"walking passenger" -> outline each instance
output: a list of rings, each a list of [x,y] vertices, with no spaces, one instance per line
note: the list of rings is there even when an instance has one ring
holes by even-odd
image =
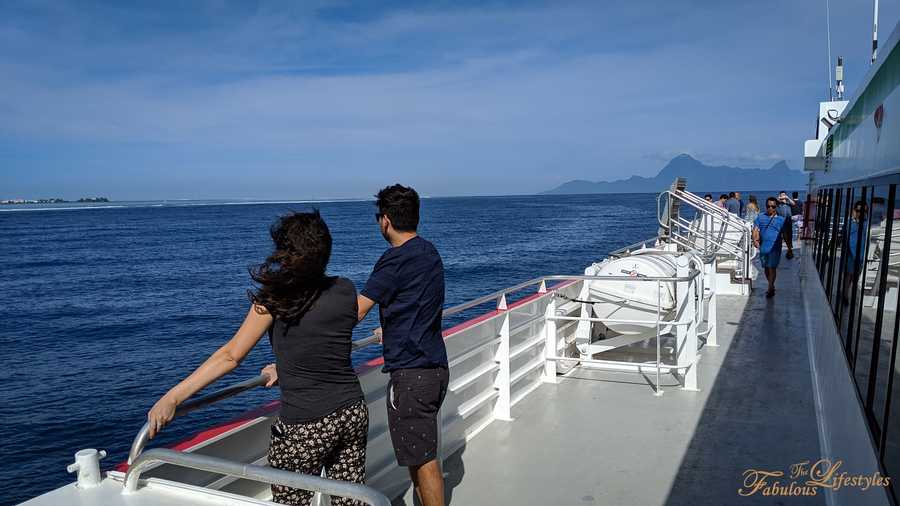
[[[778,198],[778,203],[777,214],[785,219],[784,226],[785,229],[783,234],[787,247],[786,259],[793,259],[793,245],[792,241],[793,237],[792,206],[794,205],[794,201],[789,197],[785,191],[781,191]]]
[[[719,207],[725,209],[726,207],[726,202],[728,198],[728,195],[724,194],[720,194],[719,199],[715,204]]]
[[[780,261],[782,245],[781,241],[784,233],[785,218],[777,214],[778,201],[773,197],[769,197],[766,202],[765,213],[756,217],[753,229],[753,241],[759,252],[759,258],[765,273],[768,284],[768,289],[766,293],[767,298],[773,297],[775,293],[776,270]]]
[[[268,387],[279,382],[282,406],[278,419],[272,426],[268,458],[270,467],[317,476],[324,470],[329,478],[357,483],[364,482],[368,425],[368,410],[359,381],[351,365],[351,335],[357,321],[357,294],[352,282],[344,278],[325,275],[333,243],[329,231],[319,212],[289,214],[279,219],[271,229],[275,251],[250,274],[260,287],[250,294],[251,306],[243,323],[231,340],[214,353],[189,376],[167,392],[148,412],[151,438],[173,418],[176,407],[197,392],[237,367],[264,334],[268,333],[276,362],[262,370],[269,377]],[[272,484],[273,502],[292,505],[308,505],[314,493]],[[354,505],[362,503],[346,498],[332,497],[333,505]]]
[[[739,200],[736,196],[736,192],[730,192],[727,200],[725,206],[730,213],[740,217],[740,209],[741,205]]]
[[[442,335],[442,311],[444,300],[444,273],[441,257],[430,242],[417,235],[419,219],[419,196],[412,188],[396,185],[382,189],[377,195],[375,219],[390,247],[379,259],[358,299],[358,319],[362,320],[374,304],[378,303],[382,332],[384,371],[390,374],[386,397],[390,434],[398,464],[408,468],[417,495],[423,506],[444,505],[443,478],[438,460],[438,414],[446,393],[449,379],[447,355]]]

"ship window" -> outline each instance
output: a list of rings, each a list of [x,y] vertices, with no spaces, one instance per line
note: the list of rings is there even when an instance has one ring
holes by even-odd
[[[900,220],[894,220],[894,187],[879,186],[874,189],[865,220],[868,224],[868,242],[867,251],[860,269],[859,281],[862,287],[862,307],[858,321],[859,337],[848,352],[856,383],[874,434],[877,438],[883,422],[885,397],[890,373],[889,361],[897,322],[898,283],[900,272]]]
[[[895,259],[900,259],[900,202],[896,202],[898,196],[895,185],[891,185],[888,197],[884,230],[884,237],[889,236],[891,247],[886,254],[879,257],[882,265],[886,265],[884,330],[879,344],[876,359],[872,361],[873,377],[873,390],[870,398],[871,409],[867,409],[870,419],[874,419],[875,425],[883,430],[872,432],[879,435],[878,440],[883,463],[888,473],[894,476],[900,475],[900,401],[900,389],[896,383],[893,372],[898,366],[897,350],[894,346],[900,327],[900,322],[896,317],[900,309],[899,300],[890,301],[891,297],[897,299],[897,279],[899,269],[893,266]],[[877,219],[873,215],[873,222]],[[889,308],[893,313],[888,313]]]
[[[821,251],[822,240],[824,232],[824,225],[827,209],[825,204],[826,198],[826,190],[819,190],[816,199],[816,203],[813,210],[815,219],[814,224],[814,247],[813,254],[817,269],[820,267]]]
[[[835,256],[832,266],[832,282],[829,288],[830,298],[837,328],[841,328],[842,305],[847,297],[845,291],[848,287],[845,284],[848,253],[849,233],[848,228],[851,224],[852,207],[859,190],[847,187],[843,192],[843,202],[837,232],[835,236]]]
[[[832,206],[832,212],[830,217],[829,232],[826,245],[826,249],[825,263],[823,267],[825,271],[825,292],[828,299],[833,304],[835,284],[835,278],[834,280],[836,258],[839,254],[839,236],[842,218],[843,218],[842,209],[843,198],[844,193],[843,189],[836,189],[831,200]]]
[[[839,194],[838,190],[833,189],[829,190],[827,205],[828,211],[824,227],[822,259],[820,267],[820,274],[822,285],[825,290],[826,298],[831,294],[827,289],[826,285],[828,277],[829,269],[833,255],[832,243],[831,239],[835,223],[835,217]]]
[[[823,190],[818,217],[819,222],[817,227],[818,231],[817,236],[817,251],[816,264],[820,279],[824,284],[824,280],[823,276],[827,241],[829,229],[831,207],[830,205],[832,192],[829,188],[828,190]]]
[[[850,357],[856,356],[858,344],[857,339],[861,325],[861,312],[866,301],[871,301],[871,297],[865,298],[866,292],[874,286],[873,279],[877,273],[876,262],[874,262],[869,248],[870,238],[870,226],[874,227],[883,226],[880,221],[873,225],[870,221],[873,197],[872,187],[864,187],[854,191],[846,235],[844,234],[844,247],[845,255],[842,268],[842,292],[837,319],[840,332],[844,339],[846,348]],[[883,206],[884,196],[874,200],[880,200]]]

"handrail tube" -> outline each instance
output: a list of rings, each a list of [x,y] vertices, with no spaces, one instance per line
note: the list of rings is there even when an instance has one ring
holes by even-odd
[[[211,456],[180,452],[168,449],[151,449],[141,455],[127,471],[123,494],[136,492],[141,473],[153,464],[163,463],[277,485],[317,492],[331,496],[348,497],[375,506],[390,506],[390,501],[385,495],[366,485],[324,478],[316,476],[251,464],[245,464]]]
[[[580,280],[591,281],[595,280],[602,281],[670,281],[674,282],[685,281],[691,281],[699,275],[700,271],[696,269],[691,269],[688,276],[683,277],[649,276],[643,276],[639,277],[635,276],[601,276],[579,275],[554,275],[544,276],[543,280]]]
[[[190,412],[241,393],[259,386],[263,386],[268,381],[268,377],[264,375],[260,375],[238,383],[233,384],[211,393],[185,402],[176,408],[173,418],[178,417]],[[150,425],[148,420],[142,427],[134,439],[128,457],[128,463],[130,466],[138,455],[140,455],[149,440],[149,433]]]

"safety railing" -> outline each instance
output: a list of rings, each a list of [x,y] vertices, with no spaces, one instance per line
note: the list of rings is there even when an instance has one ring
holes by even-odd
[[[174,419],[188,413],[229,398],[257,387],[265,385],[268,377],[261,375],[230,385],[206,395],[187,401],[176,408]],[[566,278],[562,276],[546,276],[529,280],[491,293],[446,309],[443,313],[444,318],[448,317],[490,302],[504,300],[509,295],[529,287],[542,284],[549,280],[560,280]],[[149,441],[149,435],[150,425],[147,421],[141,428],[133,440],[127,461],[130,466],[141,454]],[[379,337],[373,334],[368,337],[353,342],[353,349],[357,350],[379,342]]]
[[[665,230],[668,239],[685,249],[696,251],[707,259],[717,255],[724,255],[737,260],[736,275],[742,278],[749,278],[751,270],[750,265],[753,255],[751,229],[749,224],[739,217],[687,191],[675,189],[671,189],[660,193],[657,197],[657,213],[659,224]],[[670,209],[675,201],[696,211],[692,220],[688,220],[679,213],[675,216],[667,216],[666,220],[662,220],[663,198]],[[731,238],[731,231],[738,235],[737,241]]]
[[[188,400],[175,409],[174,419],[188,413],[263,385],[267,382],[268,378],[262,374],[244,381],[230,385],[206,395],[193,399]],[[132,465],[141,453],[149,440],[150,423],[149,421],[144,424],[135,437],[130,448],[127,464]]]
[[[537,291],[552,296],[556,287],[547,288],[549,283],[560,282],[563,286],[567,282],[616,281],[626,280],[631,281],[688,283],[693,291],[698,286],[702,292],[702,277],[700,268],[691,268],[674,277],[589,276],[585,275],[550,275],[537,277],[448,308],[443,313],[444,319],[495,301],[497,309],[505,309],[508,296],[532,287],[538,287]],[[501,333],[501,345],[495,360],[504,381],[498,381],[501,400],[495,411],[498,418],[509,418],[509,406],[518,400],[510,397],[510,384],[518,380],[525,371],[536,370],[543,365],[545,377],[550,376],[551,364],[555,377],[556,362],[563,360],[572,361],[572,357],[556,357],[555,339],[553,348],[546,347],[540,364],[529,362],[521,371],[511,370],[509,362],[522,350],[510,349],[509,340],[511,311],[500,316],[507,319]],[[144,450],[149,438],[149,423],[145,423],[133,440],[128,458],[129,476],[140,462],[142,471],[153,464],[168,463],[189,467],[208,464],[206,457],[188,452],[171,452],[186,457],[178,457],[178,462],[170,462],[174,457],[168,456],[171,451],[162,449]],[[265,384],[268,378],[261,375],[226,387],[195,399],[190,399],[177,408],[175,414],[176,418]],[[556,314],[557,305],[551,300],[552,309],[546,314],[518,325],[530,324],[542,320],[546,328],[556,329],[556,321],[571,320],[566,314]],[[230,461],[216,462],[217,469],[231,469],[220,473],[234,476],[245,476],[231,472],[252,465]],[[672,365],[663,364],[658,352],[657,375],[668,369],[690,369],[690,365],[680,363]],[[378,342],[378,337],[374,335],[355,341],[352,348],[360,349]],[[689,313],[694,313],[690,320],[695,321],[702,318],[701,309],[692,301],[698,297],[692,296],[682,298],[692,300]],[[663,322],[656,325],[671,325],[676,328],[688,328],[688,322]],[[540,340],[534,336],[535,346],[540,345]],[[165,455],[167,460],[159,460],[159,455]],[[506,346],[502,345],[504,334],[506,338]],[[528,340],[527,345],[532,346],[532,340]],[[679,336],[688,334],[679,331]],[[258,466],[251,466],[254,472]],[[196,467],[202,469],[213,471],[204,467]],[[612,323],[612,318],[604,320]],[[693,334],[697,334],[695,324]],[[692,347],[696,353],[696,343]]]
[[[357,500],[373,506],[390,506],[390,501],[386,496],[372,488],[364,485],[331,479],[257,465],[240,463],[216,457],[182,452],[166,449],[151,449],[139,456],[132,464],[126,474],[123,493],[130,494],[137,490],[141,474],[150,467],[162,463],[276,485],[306,490],[332,496],[345,497]]]

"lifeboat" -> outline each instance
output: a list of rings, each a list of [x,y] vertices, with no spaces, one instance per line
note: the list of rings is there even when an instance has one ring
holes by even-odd
[[[625,277],[629,279],[590,280],[589,293],[595,315],[599,319],[632,320],[628,323],[612,322],[603,322],[610,331],[623,335],[634,335],[645,334],[649,337],[655,337],[657,330],[656,320],[658,311],[661,322],[674,320],[676,307],[676,295],[674,281],[655,282],[641,279],[651,277],[676,277],[675,253],[652,249],[637,250],[629,256],[613,259],[592,265],[586,269],[585,274],[591,276]],[[634,322],[641,319],[647,323]]]

